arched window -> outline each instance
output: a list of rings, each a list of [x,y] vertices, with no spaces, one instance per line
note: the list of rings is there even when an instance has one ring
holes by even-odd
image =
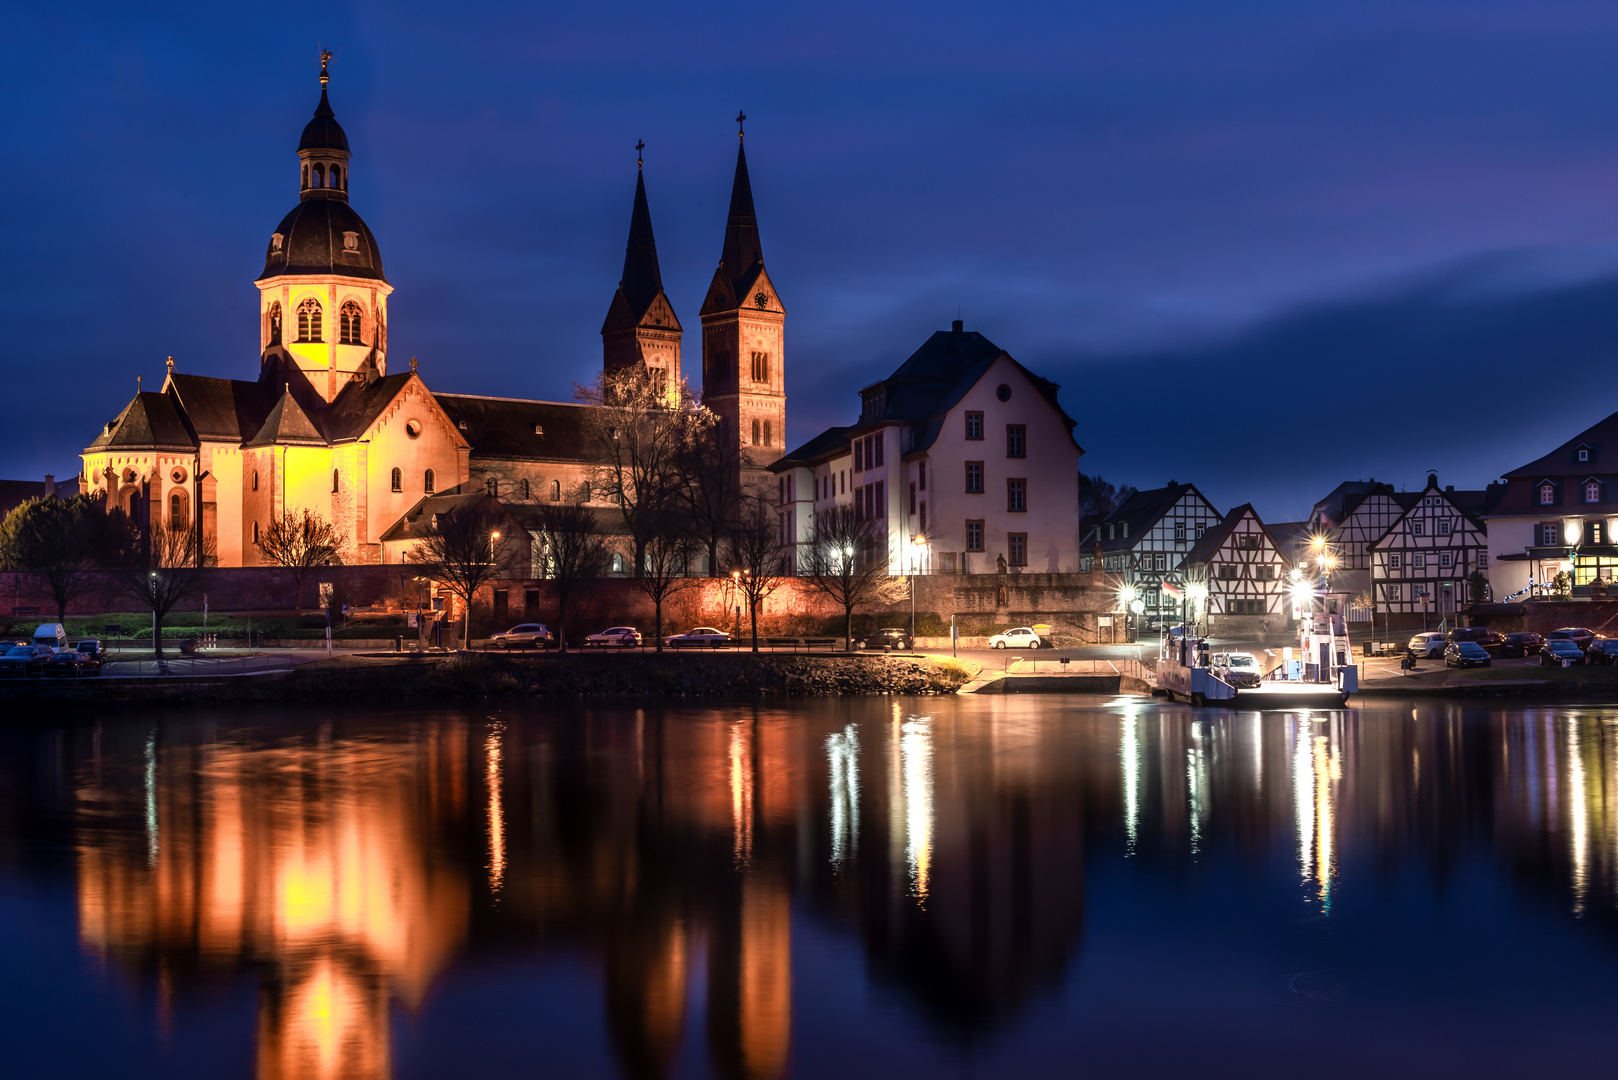
[[[306,163],[302,169],[302,189],[308,189],[309,185],[309,178],[310,174],[309,167]]]
[[[176,491],[170,495],[170,520],[172,525],[182,527],[188,524],[188,500],[184,492]]]
[[[1601,485],[1599,481],[1591,481],[1585,483],[1585,501],[1588,503],[1595,503],[1600,502],[1601,492]]]
[[[426,469],[424,475],[424,491],[430,494],[435,491],[435,482],[434,471],[431,469]]]
[[[1555,489],[1553,483],[1547,482],[1540,485],[1539,490],[1539,501],[1540,505],[1554,505]]]
[[[282,315],[280,303],[272,303],[269,313],[268,345],[280,345],[282,340]]]
[[[259,475],[257,469],[252,473],[251,490],[256,491],[259,489]]]
[[[752,445],[760,445],[760,421],[756,419],[752,421]]]
[[[763,423],[763,445],[767,447],[771,445],[772,430],[771,427],[771,421],[765,420]]]
[[[322,311],[318,301],[312,297],[304,300],[298,307],[298,341],[317,343],[322,342]]]
[[[531,498],[530,482],[527,478],[521,479],[521,496],[525,501]]]
[[[252,541],[255,545],[259,543],[259,524],[255,521],[252,525]]]
[[[357,302],[349,300],[343,303],[340,309],[340,344],[362,344],[362,310]]]
[[[336,189],[341,189],[341,167],[337,165],[332,165],[330,172],[330,180],[329,187]]]
[[[339,493],[340,489],[340,474],[339,470],[335,469],[334,468],[332,478],[332,493]]]
[[[558,502],[561,500],[561,486],[559,480],[553,480],[551,492],[551,501]]]
[[[391,488],[393,492],[402,492],[402,472],[400,468],[394,467],[391,472]]]
[[[321,188],[325,187],[325,177],[324,166],[317,162],[313,167],[313,187],[317,188]]]
[[[490,497],[498,497],[499,490],[498,479],[493,477],[488,477],[485,482],[486,492]]]

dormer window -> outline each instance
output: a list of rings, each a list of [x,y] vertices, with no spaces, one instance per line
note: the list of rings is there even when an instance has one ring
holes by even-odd
[[[358,233],[354,231],[343,231],[343,248],[345,252],[356,252],[359,250]]]
[[[1548,481],[1539,485],[1538,492],[1538,499],[1539,505],[1546,506],[1553,505],[1555,501],[1555,485]]]
[[[1587,503],[1597,503],[1601,501],[1601,485],[1599,481],[1593,480],[1588,480],[1584,486],[1584,501]]]
[[[279,253],[282,251],[285,237],[282,233],[277,232],[272,234],[271,241],[271,253]]]
[[[1589,452],[1588,448],[1580,447],[1577,452],[1577,460],[1582,463],[1589,461]]]

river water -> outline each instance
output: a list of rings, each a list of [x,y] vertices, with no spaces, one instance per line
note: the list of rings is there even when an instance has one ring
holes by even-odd
[[[428,712],[179,710],[52,722],[11,718],[0,732],[0,1010],[6,1075],[66,1077],[586,1077],[1421,1076],[1509,1077],[1608,1073],[1618,998],[1618,708],[1522,709],[1408,703],[1306,714],[1197,710],[1135,698],[1011,696],[664,708],[627,705]]]

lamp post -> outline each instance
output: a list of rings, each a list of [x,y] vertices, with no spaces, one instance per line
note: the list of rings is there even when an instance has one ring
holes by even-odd
[[[154,569],[149,575],[149,593],[152,612],[152,636],[154,655],[161,655],[160,641],[158,635],[158,630],[156,610],[157,573]]]
[[[1125,613],[1125,621],[1126,639],[1132,641],[1134,633],[1133,619],[1134,605],[1136,598],[1136,590],[1130,585],[1126,584],[1120,588],[1118,594],[1120,610]]]
[[[912,548],[910,562],[910,594],[911,606],[910,633],[913,649],[916,630],[915,577],[920,555],[925,546],[925,537],[921,535],[912,537],[911,544]]]

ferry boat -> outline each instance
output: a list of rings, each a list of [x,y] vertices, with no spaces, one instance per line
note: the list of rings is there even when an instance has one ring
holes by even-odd
[[[1240,701],[1243,707],[1270,709],[1341,707],[1357,688],[1358,669],[1354,664],[1346,628],[1340,613],[1304,613],[1300,620],[1298,656],[1289,648],[1284,650],[1282,661],[1254,687],[1238,688],[1227,683],[1212,664],[1210,643],[1187,626],[1172,627],[1161,641],[1155,680],[1160,691],[1173,698],[1195,705]]]

